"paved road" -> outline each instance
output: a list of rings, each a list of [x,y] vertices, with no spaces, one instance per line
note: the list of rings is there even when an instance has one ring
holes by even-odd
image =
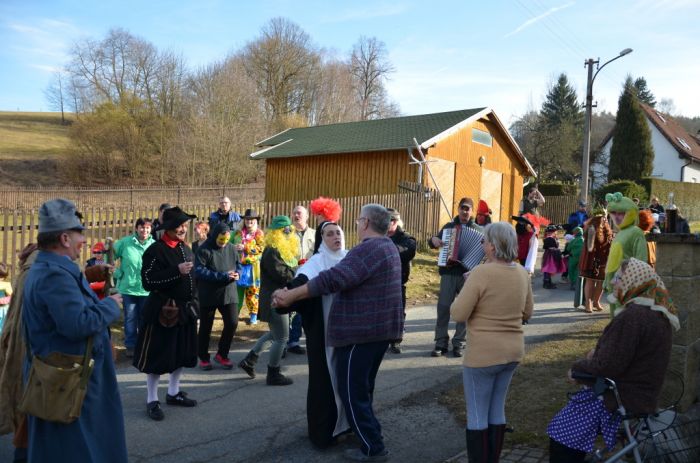
[[[316,451],[306,438],[305,403],[307,382],[305,357],[289,354],[282,370],[296,381],[292,386],[282,387],[265,386],[263,372],[268,359],[265,353],[258,364],[259,377],[251,381],[241,370],[203,372],[190,368],[183,377],[182,388],[200,403],[195,409],[181,409],[164,405],[165,421],[156,423],[145,416],[145,377],[130,366],[119,368],[118,375],[123,404],[130,461],[135,463],[146,462],[343,462],[342,450],[356,445],[352,438],[327,451]],[[438,405],[438,398],[444,391],[461,383],[461,360],[453,358],[431,358],[435,312],[434,305],[409,308],[404,353],[399,355],[387,354],[377,378],[375,406],[393,462],[441,462],[458,454],[464,449],[463,429],[444,406]],[[571,308],[572,293],[568,289],[542,290],[540,278],[534,281],[536,310],[534,318],[526,328],[526,344],[532,345],[546,340],[550,335],[574,330],[606,314],[589,315]],[[0,441],[0,462],[11,461],[11,443],[6,435]],[[235,345],[231,357],[236,361],[242,358],[251,345]],[[166,380],[161,382],[160,395],[164,400]]]

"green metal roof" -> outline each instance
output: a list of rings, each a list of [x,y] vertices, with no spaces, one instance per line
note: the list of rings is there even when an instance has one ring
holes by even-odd
[[[290,129],[273,136],[256,144],[257,147],[266,148],[250,155],[255,159],[279,158],[316,155],[404,149],[414,146],[413,137],[420,144],[432,138],[477,114],[486,108],[471,109],[431,114],[325,125],[303,128]]]

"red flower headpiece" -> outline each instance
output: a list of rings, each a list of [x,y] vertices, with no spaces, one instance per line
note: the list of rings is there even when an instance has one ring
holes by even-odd
[[[342,209],[339,203],[331,198],[320,197],[311,201],[309,208],[314,215],[322,215],[327,221],[337,222],[340,218]]]

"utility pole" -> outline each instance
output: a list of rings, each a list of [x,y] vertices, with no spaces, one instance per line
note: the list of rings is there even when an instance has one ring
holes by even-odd
[[[589,174],[590,146],[593,99],[592,90],[594,81],[596,76],[605,66],[613,61],[622,57],[632,52],[632,48],[626,48],[619,53],[619,55],[609,60],[602,65],[598,67],[595,73],[593,73],[593,66],[598,64],[599,60],[590,59],[586,60],[584,65],[588,67],[585,120],[584,125],[582,163],[581,186],[581,201],[588,202],[589,186]]]
[[[593,84],[593,65],[599,63],[599,60],[587,59],[584,65],[588,67],[587,90],[586,95],[584,128],[582,166],[581,183],[581,195],[580,200],[588,204],[589,175],[589,171],[591,127],[593,100],[592,90]]]

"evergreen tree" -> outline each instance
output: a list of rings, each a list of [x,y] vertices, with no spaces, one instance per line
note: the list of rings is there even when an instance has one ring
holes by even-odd
[[[618,101],[618,108],[609,162],[608,181],[623,179],[628,179],[636,182],[652,173],[654,157],[654,153],[651,141],[651,135],[644,112],[639,103],[632,78],[628,76],[621,95]]]
[[[634,82],[634,87],[636,91],[636,94],[639,101],[648,105],[655,108],[656,102],[655,97],[648,88],[647,83],[644,77],[638,77]]]
[[[581,106],[578,101],[575,90],[568,81],[566,74],[562,73],[558,78],[557,82],[550,87],[545,100],[542,106],[541,113],[546,123],[551,126],[557,126],[563,123],[571,123],[578,127],[583,124],[583,114]]]

